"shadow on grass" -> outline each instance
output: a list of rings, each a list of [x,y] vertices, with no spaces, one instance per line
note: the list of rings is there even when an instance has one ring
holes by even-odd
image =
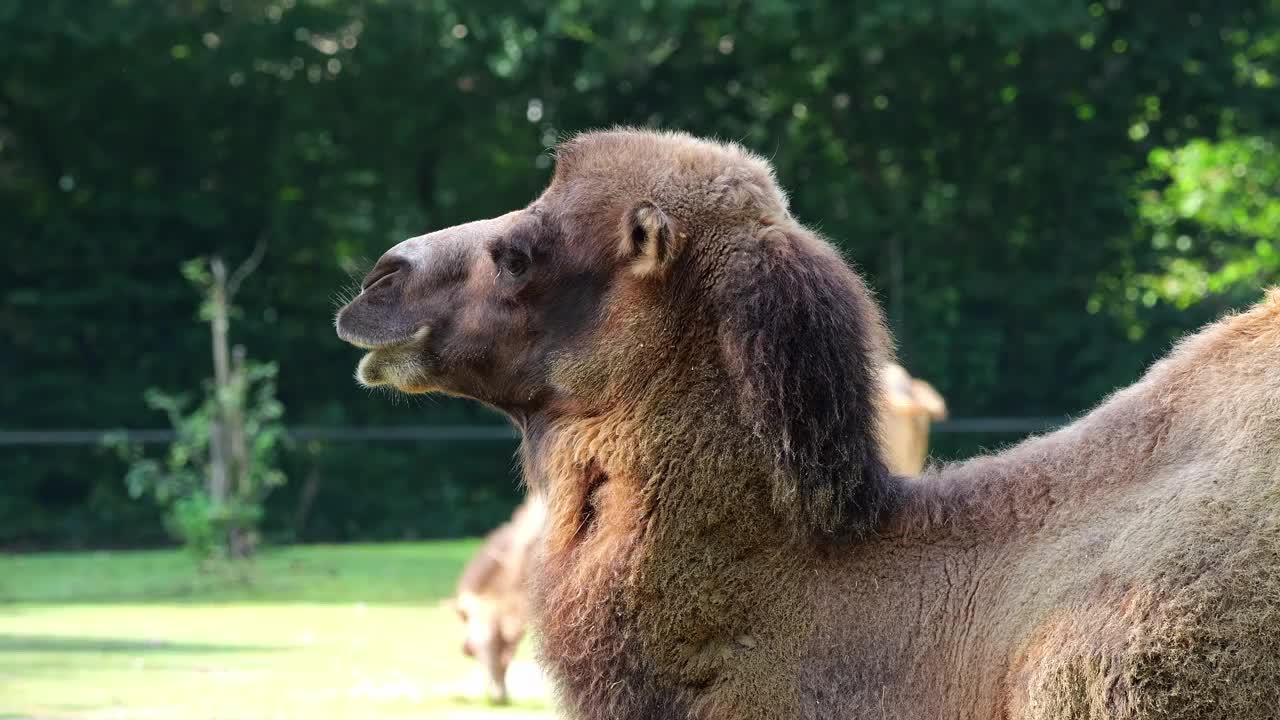
[[[283,649],[275,646],[214,644],[141,639],[17,634],[0,633],[0,653],[72,653],[76,652],[95,653],[217,653],[270,652]]]
[[[484,711],[496,714],[509,713],[546,712],[552,710],[553,706],[547,699],[524,698],[510,701],[504,704],[495,704],[484,698],[455,694],[449,694],[441,698],[456,708],[461,709]]]

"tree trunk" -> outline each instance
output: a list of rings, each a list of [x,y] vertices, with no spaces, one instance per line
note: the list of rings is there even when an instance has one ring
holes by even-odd
[[[210,262],[213,279],[210,295],[210,320],[214,374],[214,403],[210,429],[210,472],[208,490],[211,501],[219,505],[225,505],[229,499],[230,483],[230,470],[228,460],[228,436],[226,423],[225,400],[230,383],[230,361],[228,347],[228,317],[227,276],[226,267],[221,258],[216,257]]]
[[[240,507],[256,501],[253,491],[243,408],[247,386],[245,367],[245,348],[237,344],[232,351],[232,365],[230,383],[224,400],[225,422],[228,440],[228,465],[231,484],[231,495]],[[230,530],[231,553],[237,557],[245,557],[253,553],[254,542],[252,529],[244,526],[240,520],[233,520]]]
[[[209,298],[214,370],[214,399],[210,422],[210,469],[208,490],[211,502],[227,515],[227,534],[222,540],[233,557],[246,557],[252,553],[257,541],[256,529],[240,513],[257,502],[253,485],[244,414],[248,381],[245,368],[245,351],[241,345],[229,350],[229,317],[233,300],[241,282],[257,268],[265,251],[265,242],[260,241],[253,254],[230,275],[222,258],[216,256],[209,262],[212,276]]]

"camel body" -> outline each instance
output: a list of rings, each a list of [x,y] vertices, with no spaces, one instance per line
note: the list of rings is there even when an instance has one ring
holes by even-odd
[[[621,130],[580,135],[557,149],[555,177],[528,208],[404,241],[384,255],[337,319],[339,335],[368,352],[357,370],[362,384],[468,396],[505,412],[523,432],[521,456],[528,488],[548,510],[533,574],[533,614],[543,659],[567,716],[578,720],[969,719],[1257,720],[1280,717],[1280,294],[1189,337],[1136,384],[1063,429],[1000,453],[906,478],[887,471],[879,434],[880,367],[892,357],[881,314],[865,284],[829,244],[794,219],[767,163],[737,146],[671,133]]]

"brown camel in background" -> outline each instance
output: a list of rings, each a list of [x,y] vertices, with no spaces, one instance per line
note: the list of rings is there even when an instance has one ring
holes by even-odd
[[[1140,380],[1073,424],[995,455],[931,470],[920,480],[889,474],[878,440],[878,377],[890,347],[879,309],[861,279],[827,242],[795,220],[767,162],[738,147],[673,133],[623,130],[585,134],[559,147],[550,187],[527,208],[407,240],[386,253],[336,320],[339,336],[368,351],[357,371],[363,384],[468,396],[505,412],[523,433],[522,460],[530,492],[546,500],[548,517],[535,572],[534,613],[543,659],[568,717],[676,719],[899,718],[1230,720],[1274,719],[1280,706],[1280,294],[1187,338]]]
[[[928,455],[930,426],[932,422],[947,419],[947,409],[943,398],[929,383],[911,376],[902,366],[895,363],[886,363],[882,369],[881,379],[880,424],[885,462],[891,473],[917,476],[923,471]]]
[[[510,520],[489,533],[477,553],[461,573],[453,605],[466,630],[462,653],[480,662],[486,673],[488,698],[494,703],[503,704],[509,700],[506,679],[507,671],[525,631],[529,613],[527,594],[529,568],[546,511],[536,498],[527,498],[514,512]]]

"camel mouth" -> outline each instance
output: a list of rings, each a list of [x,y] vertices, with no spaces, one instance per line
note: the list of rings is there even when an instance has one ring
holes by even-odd
[[[385,313],[376,310],[361,301],[366,296],[362,293],[338,311],[334,318],[334,328],[339,339],[360,349],[371,351],[390,349],[420,340],[426,329],[425,325],[417,326],[393,319],[389,322]]]
[[[339,339],[357,348],[372,352],[397,348],[420,340],[427,327],[420,328],[410,333],[399,332],[389,333],[382,337],[373,336],[351,327],[353,323],[348,320],[345,313],[339,313],[335,321],[336,331]]]
[[[384,387],[392,385],[386,371],[387,365],[379,359],[377,351],[373,351],[365,354],[358,363],[355,373],[355,378],[360,385],[367,388]]]
[[[429,380],[433,363],[424,345],[430,333],[429,327],[424,326],[404,340],[364,345],[342,338],[367,351],[358,363],[355,375],[357,382],[366,388],[391,387],[403,392],[415,394],[429,392],[433,387]]]
[[[359,349],[369,352],[374,352],[395,347],[404,341],[400,341],[370,340],[348,332],[344,332],[340,327],[338,334],[340,339],[349,344]]]

